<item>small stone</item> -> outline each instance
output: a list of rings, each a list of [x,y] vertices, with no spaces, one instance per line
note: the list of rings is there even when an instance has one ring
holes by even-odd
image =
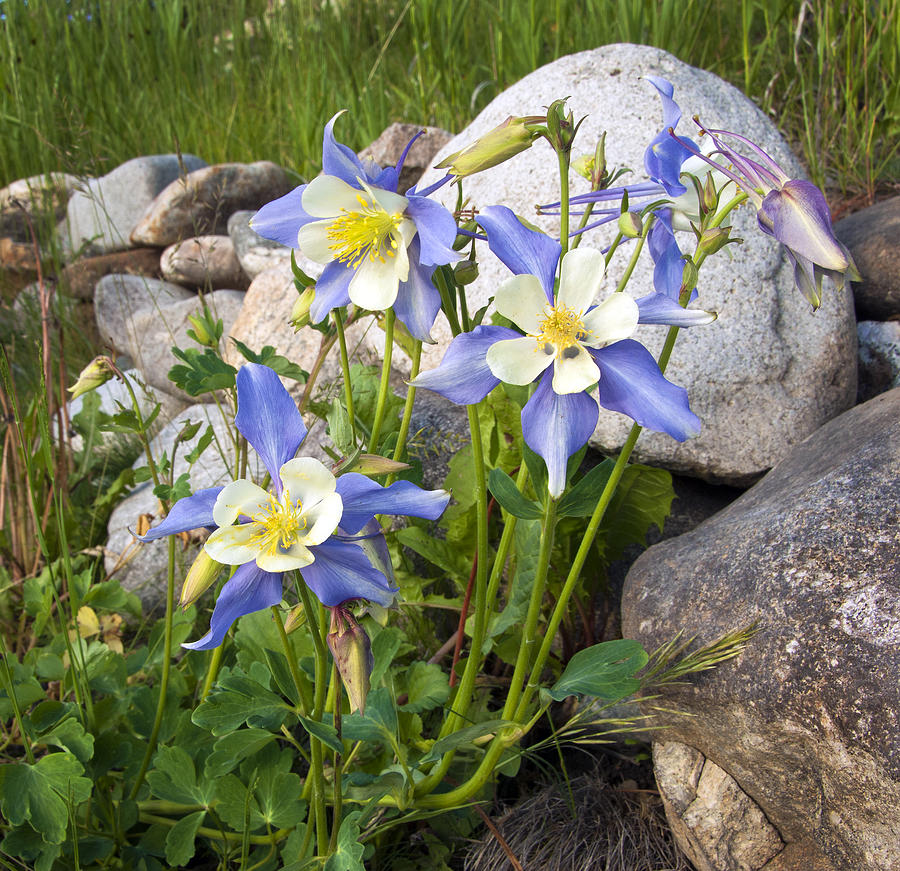
[[[175,181],[162,191],[147,208],[131,233],[132,244],[164,247],[195,235],[226,233],[228,217],[238,210],[255,209],[289,192],[293,186],[286,173],[282,168],[268,161],[260,161],[252,164],[232,163],[210,166],[188,174],[185,178]]]
[[[181,285],[203,289],[223,289],[246,290],[250,283],[236,256],[234,245],[229,236],[216,235],[195,237],[174,244],[165,249],[160,260],[160,266],[164,279]]]
[[[9,236],[19,242],[31,242],[30,218],[40,240],[42,225],[49,217],[57,221],[64,215],[69,197],[78,180],[75,176],[59,172],[53,172],[15,181],[0,190],[0,236]]]
[[[128,239],[138,220],[159,193],[185,172],[189,173],[207,165],[200,158],[190,155],[167,154],[135,158],[126,162],[102,177],[83,181],[69,199],[66,219],[58,229],[62,248],[69,258],[78,254],[96,255],[134,247]]]
[[[274,267],[290,264],[291,249],[273,240],[263,238],[252,229],[249,222],[256,212],[251,210],[244,210],[232,214],[228,221],[228,232],[233,242],[236,255],[244,272],[253,280],[263,272]]]
[[[862,321],[857,324],[859,343],[859,384],[857,402],[862,403],[877,395],[900,385],[900,321]]]
[[[9,237],[0,238],[0,269],[8,270],[12,272],[36,275],[38,267],[38,260],[33,244],[25,242],[19,242]]]
[[[66,266],[61,272],[61,284],[72,297],[92,301],[96,285],[102,277],[113,274],[134,275],[157,279],[161,276],[159,250],[154,248],[136,248],[125,251],[93,257],[81,258]]]
[[[426,170],[431,166],[434,156],[453,138],[453,134],[440,128],[401,123],[392,123],[376,140],[360,152],[358,156],[363,160],[370,159],[382,167],[395,166],[411,139],[424,129],[424,134],[417,139],[410,149],[401,171],[398,187],[398,192],[402,194],[416,184]]]
[[[886,320],[900,316],[900,196],[896,196],[859,211],[837,222],[834,229],[837,238],[847,246],[858,268],[863,280],[853,285],[857,317],[861,320]]]

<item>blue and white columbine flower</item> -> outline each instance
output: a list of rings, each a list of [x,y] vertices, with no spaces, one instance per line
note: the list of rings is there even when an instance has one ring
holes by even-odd
[[[200,640],[183,646],[192,649],[208,649],[218,646],[236,618],[282,602],[282,573],[296,569],[322,604],[332,608],[352,599],[365,599],[388,605],[396,592],[383,572],[371,563],[359,541],[378,548],[384,543],[378,527],[370,531],[375,514],[398,514],[437,519],[450,498],[444,490],[426,491],[409,482],[399,481],[386,488],[355,472],[336,478],[318,459],[294,456],[307,432],[300,414],[276,373],[266,366],[248,363],[237,374],[238,410],[234,424],[261,457],[274,485],[270,492],[245,479],[224,486],[202,490],[175,503],[165,520],[140,539],[146,541],[202,527],[214,529],[203,546],[210,557],[221,563],[238,567],[221,591],[212,614],[209,633]]]
[[[559,292],[554,300],[553,286],[562,246],[545,234],[526,228],[508,208],[497,206],[486,208],[476,219],[485,230],[491,249],[516,276],[500,286],[494,299],[500,313],[515,323],[524,334],[504,326],[480,326],[453,339],[439,367],[418,376],[413,385],[430,389],[458,404],[476,404],[501,382],[523,385],[538,379],[537,388],[521,412],[524,440],[547,463],[550,495],[557,498],[564,491],[567,459],[585,444],[594,431],[599,415],[599,406],[626,414],[644,427],[668,433],[680,441],[699,433],[700,421],[690,410],[686,391],[665,379],[650,352],[630,337],[638,323],[676,323],[687,326],[711,320],[709,313],[684,310],[676,302],[668,315],[666,301],[650,300],[646,319],[640,301],[617,293],[595,306],[605,263],[600,253],[576,248],[562,259]],[[597,384],[597,400],[588,392]]]
[[[263,207],[250,222],[257,234],[301,250],[309,258],[326,266],[316,283],[316,294],[309,313],[313,322],[322,321],[332,309],[351,303],[368,310],[392,309],[414,337],[429,342],[430,331],[440,307],[440,296],[431,279],[435,268],[460,258],[451,248],[456,236],[456,224],[448,209],[411,189],[405,196],[397,193],[399,176],[409,145],[396,166],[382,168],[371,161],[362,162],[352,150],[334,140],[333,129],[338,113],[326,124],[323,141],[323,175]]]

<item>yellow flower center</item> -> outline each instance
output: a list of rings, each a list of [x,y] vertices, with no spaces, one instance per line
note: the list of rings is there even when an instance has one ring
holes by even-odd
[[[398,244],[395,235],[403,218],[401,213],[390,214],[374,200],[369,201],[361,194],[357,194],[357,199],[360,205],[360,211],[348,211],[344,208],[341,214],[334,220],[328,230],[328,238],[334,242],[328,247],[335,252],[335,260],[356,268],[366,256],[372,261],[379,260],[386,263],[386,257],[394,257]]]
[[[272,494],[268,494],[268,505],[261,506],[262,510],[250,518],[262,527],[253,537],[260,550],[271,554],[287,552],[298,541],[300,534],[307,526],[307,521],[302,512],[302,502],[292,503],[286,493],[282,502]]]
[[[539,326],[540,332],[535,336],[539,349],[549,354],[555,348],[557,357],[562,357],[567,349],[577,346],[591,335],[585,328],[581,316],[575,311],[563,305],[548,307],[549,311],[540,322]]]

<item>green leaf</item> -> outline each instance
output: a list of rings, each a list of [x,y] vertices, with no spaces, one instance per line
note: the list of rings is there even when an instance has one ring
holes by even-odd
[[[277,730],[292,712],[291,707],[280,697],[269,691],[253,680],[238,671],[220,679],[219,684],[195,710],[191,719],[194,724],[210,731],[213,735],[221,736],[237,728],[245,722],[251,726]]]
[[[328,434],[336,447],[342,454],[346,454],[353,450],[354,442],[349,414],[340,400],[336,399],[332,402],[326,417]]]
[[[404,642],[405,636],[399,628],[392,626],[388,626],[376,634],[372,641],[372,652],[374,663],[370,679],[371,686],[376,687],[384,676]]]
[[[541,507],[536,503],[526,498],[517,488],[512,478],[500,469],[491,469],[488,479],[488,486],[495,499],[509,514],[522,519],[537,519],[542,517],[543,513]]]
[[[316,283],[315,279],[307,275],[299,266],[296,262],[294,249],[291,249],[291,268],[295,281],[295,285],[299,288],[303,289],[312,286]]]
[[[28,821],[47,843],[60,844],[64,841],[69,817],[67,806],[70,796],[76,805],[90,797],[92,784],[89,779],[81,776],[83,767],[73,755],[63,752],[48,754],[32,765],[23,762],[0,765],[0,810],[7,821],[13,825],[20,825]]]
[[[297,693],[297,689],[294,682],[286,656],[281,652],[265,648],[264,652],[267,664],[278,688],[295,706],[300,702]]]
[[[169,370],[168,377],[177,387],[192,396],[221,389],[227,389],[235,386],[236,369],[223,361],[219,355],[209,347],[201,351],[193,348],[183,349],[172,347],[172,354],[183,363],[174,366]]]
[[[331,749],[339,753],[343,752],[343,745],[334,726],[313,720],[304,716],[298,715],[299,722],[309,734],[317,738],[323,743]]]
[[[189,860],[195,855],[195,839],[206,812],[201,810],[182,817],[169,831],[165,840],[166,860],[174,867],[184,867]]]
[[[411,526],[400,530],[395,534],[401,544],[408,547],[452,577],[462,580],[467,579],[471,566],[471,557],[465,553],[457,546],[449,542],[436,538],[420,528]]]
[[[580,651],[572,657],[560,678],[549,691],[550,698],[560,702],[570,695],[583,694],[597,697],[609,701],[617,701],[637,691],[641,683],[634,676],[648,661],[648,654],[638,641],[622,639],[601,643]]]
[[[324,871],[366,871],[362,860],[365,846],[358,841],[361,833],[358,821],[363,811],[354,811],[343,818],[339,831],[335,852],[329,856],[324,866]]]
[[[183,804],[207,804],[214,791],[209,784],[198,784],[193,760],[185,750],[177,746],[160,747],[154,758],[154,767],[147,774],[147,781],[154,795],[162,799]]]
[[[205,777],[211,780],[219,777],[233,770],[241,760],[256,753],[264,747],[275,740],[275,735],[268,731],[254,728],[247,728],[231,732],[216,740],[212,754],[206,759],[204,770]]]
[[[548,475],[546,465],[542,457],[533,451],[528,445],[523,443],[523,458],[528,468],[533,487],[535,492],[539,498],[544,498],[548,491]]]
[[[511,721],[503,720],[492,720],[472,725],[454,732],[444,738],[437,740],[419,761],[420,767],[437,761],[446,753],[472,743],[477,739],[498,731],[507,725],[511,725]]]
[[[613,497],[600,528],[607,542],[606,558],[610,560],[618,559],[629,544],[645,545],[647,532],[655,524],[661,531],[675,497],[671,475],[667,470],[636,464],[627,467]]]
[[[279,375],[303,383],[308,379],[308,373],[299,366],[293,363],[285,357],[278,354],[273,346],[265,345],[259,353],[253,352],[249,347],[232,336],[231,339],[239,351],[248,361],[265,365],[273,370]]]
[[[68,718],[40,736],[37,740],[43,744],[56,746],[62,749],[70,751],[82,764],[86,763],[93,757],[94,743],[94,736],[86,732],[81,723],[74,719]]]
[[[612,459],[607,458],[588,472],[561,498],[557,507],[557,517],[575,516],[579,517],[590,516],[593,512],[610,476],[615,464]]]
[[[417,713],[430,710],[442,706],[450,696],[450,688],[447,674],[436,664],[424,662],[413,662],[405,673],[408,698],[408,702],[400,706],[400,710]]]
[[[9,832],[0,845],[0,853],[7,856],[15,856],[29,863],[34,863],[28,867],[33,867],[34,871],[51,871],[55,860],[60,856],[62,849],[60,845],[47,843],[42,839],[41,835],[28,825],[24,825]],[[10,868],[14,867],[4,863],[5,867]]]

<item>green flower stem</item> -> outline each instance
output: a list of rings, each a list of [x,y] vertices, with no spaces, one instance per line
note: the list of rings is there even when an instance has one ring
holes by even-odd
[[[587,204],[579,222],[579,231],[583,230],[587,224],[593,211],[595,204],[593,202]],[[584,233],[579,233],[573,240],[571,246],[572,249],[577,248],[580,244],[583,238]]]
[[[319,351],[305,383],[303,393],[298,404],[299,411],[303,414],[312,395],[312,391],[327,357],[337,338],[337,333],[322,337]]]
[[[369,451],[374,454],[378,454],[378,442],[387,406],[386,402],[388,393],[393,349],[393,339],[395,315],[392,309],[386,309],[385,314],[384,330],[385,334],[385,348],[382,366],[381,378],[371,435],[368,444]]]
[[[324,709],[325,696],[327,688],[327,653],[321,632],[319,611],[302,577],[296,585],[306,613],[309,628],[313,639],[315,658],[315,681],[312,719],[317,722],[321,722]],[[317,851],[320,856],[327,855],[330,840],[328,829],[325,803],[324,750],[321,740],[310,734],[310,749],[311,763],[309,775],[312,783],[311,797],[312,815],[315,820]]]
[[[146,456],[149,470],[155,487],[160,485],[160,481],[156,464],[151,452],[149,440],[147,437],[146,427],[141,409],[135,393],[128,378],[123,373],[116,369],[118,375],[125,385],[131,400],[131,404],[138,422],[138,435]],[[164,505],[167,507],[169,502],[162,500]]]
[[[616,288],[616,292],[622,292],[630,279],[641,254],[652,221],[648,220],[645,224],[641,235],[636,242],[633,252],[625,271]],[[621,238],[621,234],[617,237]]]
[[[223,655],[224,645],[220,644],[219,646],[213,649],[211,655],[207,671],[202,688],[200,696],[200,702],[204,701],[209,694],[216,679]]]
[[[568,178],[569,162],[569,153],[559,150],[558,155],[560,182],[560,230],[561,258],[565,255],[569,247],[569,182]]]
[[[451,289],[455,284],[452,270],[445,266],[440,266],[433,273],[433,281],[440,294],[442,305],[442,309],[448,321],[453,337],[459,335],[461,330]]]
[[[393,460],[397,462],[402,461],[406,450],[406,445],[409,433],[416,392],[416,387],[408,385],[405,405],[398,436],[393,455]],[[409,381],[413,381],[419,373],[421,364],[422,340],[416,340],[413,349]],[[396,474],[392,473],[386,480],[386,487],[396,480]]]
[[[337,846],[337,840],[342,818],[342,752],[335,750],[333,762],[333,812],[331,838],[329,844],[329,853],[333,853]],[[331,685],[336,687],[333,703],[333,721],[339,740],[342,740],[342,705],[343,701],[342,684],[336,661],[332,665]]]
[[[295,653],[286,633],[280,610],[277,606],[272,606],[271,610],[279,633],[283,649],[300,702],[300,713],[305,717],[313,705],[311,694],[311,688],[307,677],[301,672],[297,663]]]
[[[166,704],[166,698],[170,672],[173,625],[175,574],[175,536],[168,536],[168,564],[164,643],[162,671],[159,688],[159,696],[155,718],[141,767],[131,790],[130,799],[135,799],[144,779],[152,757],[155,752]]]
[[[344,326],[343,311],[339,306],[332,311],[332,313],[338,337],[341,367],[343,375],[345,396],[345,400],[354,442],[356,441],[357,433],[350,374],[349,360]]]
[[[232,844],[241,844],[245,834],[228,832],[201,826],[197,829],[197,834],[220,842]],[[287,829],[280,829],[268,835],[249,835],[249,843],[256,845],[272,845],[284,840],[291,832]],[[172,828],[180,821],[140,811],[139,816],[140,822],[158,823]]]
[[[535,662],[532,668],[529,680],[515,713],[516,720],[524,715],[531,699],[539,684],[541,674],[550,652],[551,647],[569,602],[608,506],[625,469],[636,442],[642,430],[641,426],[634,424],[625,442],[605,487],[592,514],[581,543],[576,554],[545,631],[544,639]]]
[[[35,763],[31,742],[24,728],[21,711],[15,691],[14,683],[8,661],[9,657],[4,638],[0,632],[0,653],[2,653],[2,669],[0,673],[2,677],[2,685],[12,705],[14,716],[21,738],[27,761],[30,765]]]
[[[511,719],[522,690],[522,682],[532,661],[538,623],[540,617],[555,532],[557,500],[550,498],[547,503],[542,524],[538,561],[527,613],[510,687],[501,717],[505,719]]]
[[[514,537],[517,519],[514,515],[507,514],[504,519],[504,526],[498,546],[489,582],[486,596],[488,613],[493,613],[493,609],[510,548]],[[516,486],[520,493],[524,491],[529,476],[527,464],[522,461],[516,479]]]

